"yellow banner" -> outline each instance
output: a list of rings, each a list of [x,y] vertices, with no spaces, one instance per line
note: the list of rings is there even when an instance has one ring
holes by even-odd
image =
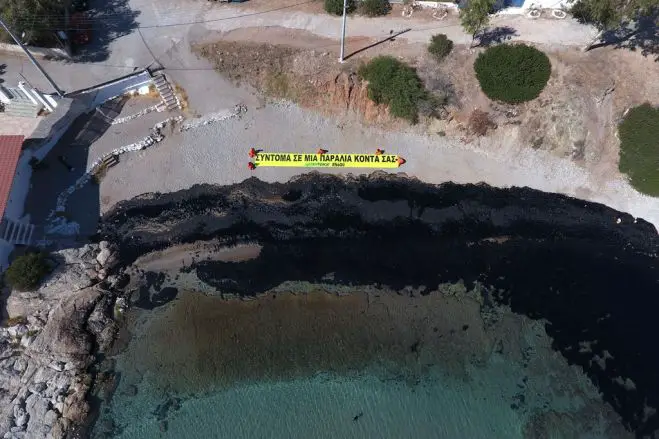
[[[397,168],[406,161],[395,154],[335,154],[331,153],[319,154],[279,153],[267,153],[259,152],[252,160],[255,166],[300,167],[333,167],[356,168]]]

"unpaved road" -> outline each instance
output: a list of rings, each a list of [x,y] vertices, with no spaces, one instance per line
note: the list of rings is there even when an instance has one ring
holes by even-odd
[[[182,85],[186,88],[201,81],[214,82],[205,71],[210,65],[190,54],[189,45],[217,37],[217,33],[243,28],[276,26],[307,31],[322,37],[337,39],[340,33],[340,18],[323,13],[319,14],[300,11],[300,4],[319,2],[298,0],[280,0],[273,3],[259,0],[237,5],[220,4],[203,0],[128,0],[130,13],[112,9],[94,16],[94,27],[102,26],[104,21],[118,28],[124,27],[121,16],[135,14],[135,24],[139,26],[139,31],[127,24],[120,37],[113,39],[108,48],[108,58],[101,61],[81,64],[44,61],[43,65],[64,90],[70,91],[109,80],[147,66],[156,59],[171,71],[180,71]],[[404,37],[411,42],[428,42],[431,35],[442,32],[458,44],[470,44],[471,37],[464,33],[456,18],[440,21],[432,21],[420,17],[408,19],[396,16],[372,19],[355,16],[348,20],[347,37],[388,37],[390,30],[412,29]],[[547,19],[530,20],[524,16],[499,16],[492,19],[491,27],[507,27],[513,30],[515,39],[552,45],[583,45],[595,35],[595,30],[570,19],[561,20]],[[32,84],[48,92],[52,88],[24,56],[1,53],[0,61],[7,65],[4,79],[11,82],[19,80],[18,73],[22,73]],[[209,103],[209,108],[225,108],[220,104]],[[206,111],[205,104],[199,111]]]

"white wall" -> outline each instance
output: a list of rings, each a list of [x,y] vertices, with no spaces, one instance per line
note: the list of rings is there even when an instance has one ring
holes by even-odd
[[[9,195],[4,213],[4,217],[19,222],[24,215],[25,203],[30,187],[30,182],[32,174],[32,169],[28,162],[32,156],[30,151],[26,150],[21,152],[12,185]],[[5,271],[8,267],[8,259],[15,246],[0,238],[0,271]]]
[[[50,137],[32,154],[39,160],[43,160],[50,151],[64,134],[70,126],[79,115],[74,116],[69,114],[70,115],[64,116],[70,119],[61,125],[57,131],[51,133]]]
[[[122,95],[132,90],[136,90],[144,86],[150,85],[152,81],[151,75],[147,72],[141,72],[141,73],[126,77],[108,84],[93,88],[93,89],[73,94],[70,96],[81,98],[88,99],[89,105],[89,110],[92,110],[98,106],[109,100]]]
[[[18,221],[23,217],[26,198],[30,189],[30,181],[32,174],[32,169],[29,163],[31,156],[31,152],[28,150],[22,152],[17,165],[16,171],[5,210],[4,216],[10,219]]]

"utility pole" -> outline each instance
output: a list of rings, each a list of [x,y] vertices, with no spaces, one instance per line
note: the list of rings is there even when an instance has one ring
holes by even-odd
[[[21,42],[10,30],[0,17],[0,24],[10,36],[25,53],[33,64],[44,76],[53,87],[59,96],[63,98],[64,94],[50,77],[27,49]]]
[[[347,0],[343,0],[343,11],[342,24],[341,45],[339,62],[342,63],[344,62],[344,48],[345,44],[344,42],[345,38],[346,26],[347,4]]]

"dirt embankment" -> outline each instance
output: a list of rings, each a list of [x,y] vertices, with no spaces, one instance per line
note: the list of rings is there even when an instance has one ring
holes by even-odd
[[[327,51],[306,50],[263,43],[249,43],[219,42],[197,48],[202,55],[213,60],[218,71],[240,84],[245,83],[263,92],[267,97],[286,99],[293,101],[305,107],[317,110],[326,114],[339,115],[347,112],[359,115],[369,122],[385,123],[391,121],[386,106],[377,105],[368,99],[366,84],[357,77],[354,67],[350,65],[342,69],[337,67],[335,58]],[[245,52],[249,53],[249,60],[245,59]]]
[[[555,155],[575,161],[591,169],[594,175],[605,180],[617,172],[618,142],[615,136],[615,128],[626,109],[646,101],[659,102],[659,90],[648,78],[659,77],[659,64],[637,53],[611,48],[602,48],[586,53],[574,48],[543,48],[552,62],[552,73],[549,82],[540,97],[528,103],[514,106],[491,102],[481,91],[473,70],[473,63],[481,49],[472,50],[459,46],[442,62],[438,63],[428,56],[425,45],[411,44],[400,38],[370,47],[375,41],[365,38],[348,40],[346,54],[352,54],[344,65],[337,63],[338,43],[302,32],[269,28],[257,30],[244,29],[228,34],[222,41],[197,47],[198,53],[212,60],[219,72],[239,82],[245,82],[270,97],[289,99],[305,107],[331,115],[352,116],[365,123],[395,130],[407,126],[406,122],[390,117],[386,107],[375,104],[368,99],[366,85],[356,76],[357,66],[375,56],[385,54],[398,57],[413,66],[430,91],[448,100],[448,104],[434,115],[422,118],[418,128],[429,134],[459,138],[462,142],[479,144],[478,135],[470,124],[471,113],[476,109],[486,112],[497,129],[489,129],[487,147],[510,149],[532,148],[548,151]],[[254,37],[245,42],[252,32]]]

